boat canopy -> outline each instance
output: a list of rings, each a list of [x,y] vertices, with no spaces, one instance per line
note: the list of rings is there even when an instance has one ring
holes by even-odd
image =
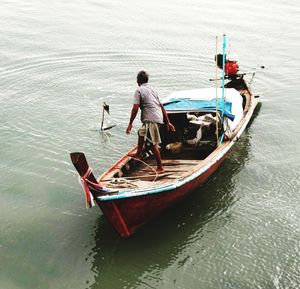
[[[172,99],[168,102],[163,103],[163,104],[165,108],[169,113],[176,112],[185,112],[206,111],[216,111],[216,97],[215,99],[209,100],[203,100],[181,99]],[[227,101],[226,103],[225,101],[225,106],[224,115],[233,121],[235,117],[231,112],[232,104],[231,102]],[[222,111],[223,103],[222,99],[218,99],[218,110],[221,114]]]
[[[218,100],[218,111],[221,112],[223,107],[222,88],[205,88],[201,89],[189,90],[181,91],[177,91],[172,93],[167,97],[162,102],[165,108],[168,113],[190,112],[201,111],[216,111],[216,97]],[[243,107],[242,105],[243,101],[242,97],[238,91],[233,88],[225,88],[225,106],[224,115],[228,118],[231,129],[234,129],[243,117]]]

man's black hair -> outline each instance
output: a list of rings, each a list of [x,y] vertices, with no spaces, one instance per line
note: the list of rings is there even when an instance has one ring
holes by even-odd
[[[140,85],[144,83],[148,83],[149,78],[149,74],[145,71],[144,70],[140,71],[137,75],[137,83]]]

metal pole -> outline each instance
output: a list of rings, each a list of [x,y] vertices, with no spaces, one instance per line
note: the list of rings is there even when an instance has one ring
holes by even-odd
[[[218,45],[218,36],[216,36],[216,51],[215,56],[216,72],[216,77],[215,81],[216,91],[216,135],[217,147],[219,143],[218,128],[218,66],[217,61]]]
[[[223,52],[222,59],[222,124],[223,122],[224,113],[225,107],[225,67],[226,49],[226,36],[227,35],[223,34],[223,49],[222,54]]]
[[[222,111],[221,126],[224,126],[224,120],[225,102],[225,66],[226,48],[226,36],[227,35],[223,34],[223,39],[222,62]],[[220,144],[222,143],[224,136],[225,132],[223,132],[220,139]]]

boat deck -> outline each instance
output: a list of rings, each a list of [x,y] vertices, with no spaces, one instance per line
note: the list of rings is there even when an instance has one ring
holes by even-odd
[[[134,160],[130,163],[134,167],[129,174],[125,172],[122,176],[105,179],[101,179],[101,182],[105,184],[109,188],[122,189],[126,188],[133,189],[149,188],[149,186],[156,186],[160,185],[164,183],[171,183],[175,180],[179,180],[187,176],[191,173],[191,167],[197,166],[201,164],[202,160],[176,159],[163,159],[162,162],[165,171],[160,174],[156,174],[155,170],[156,168],[156,161],[152,158],[146,161],[148,162]]]

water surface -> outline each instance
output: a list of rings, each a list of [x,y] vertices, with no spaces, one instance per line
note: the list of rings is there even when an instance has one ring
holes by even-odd
[[[299,137],[299,84],[300,66],[299,47],[300,7],[298,3],[275,0],[243,2],[227,1],[130,1],[30,1],[0,1],[0,29],[1,35],[0,80],[0,170],[0,287],[7,289],[89,288],[93,289],[140,288],[300,288],[300,252]],[[251,124],[221,168],[203,187],[196,190],[193,195],[144,228],[130,239],[120,239],[97,208],[86,211],[84,203],[84,196],[69,158],[70,151],[84,151],[97,176],[136,143],[136,135],[126,136],[125,131],[128,122],[137,73],[141,68],[150,71],[150,83],[158,89],[161,98],[175,90],[208,87],[213,84],[208,79],[214,77],[215,35],[227,34],[230,42],[229,52],[237,56],[241,71],[250,72],[264,64],[266,68],[258,71],[252,83],[252,89],[262,102]],[[100,133],[101,105],[104,100],[111,105],[111,120],[118,123],[107,136]]]

